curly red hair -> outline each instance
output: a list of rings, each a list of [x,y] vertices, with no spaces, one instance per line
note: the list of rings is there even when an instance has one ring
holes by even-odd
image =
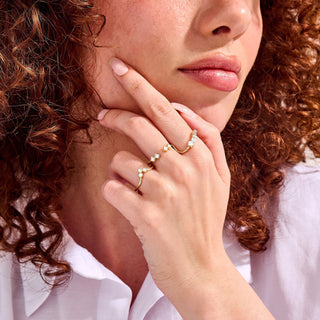
[[[63,237],[63,227],[54,214],[60,210],[59,196],[71,170],[68,152],[74,131],[86,130],[92,120],[89,115],[78,120],[73,113],[73,107],[80,101],[87,101],[93,92],[86,80],[81,62],[77,57],[78,47],[94,45],[94,34],[90,27],[95,24],[103,28],[104,18],[96,14],[92,0],[63,0],[45,1],[19,0],[11,1],[0,0],[1,33],[0,44],[0,146],[0,175],[2,182],[0,189],[0,236],[1,250],[13,253],[20,262],[32,261],[38,267],[44,279],[48,282],[55,275],[55,285],[64,282],[70,273],[69,263],[60,260],[57,253]],[[264,0],[261,5],[265,28],[260,51],[254,67],[248,77],[234,114],[222,134],[232,178],[231,193],[226,222],[231,226],[243,246],[254,251],[263,251],[270,234],[263,215],[256,207],[258,200],[260,205],[281,187],[283,178],[282,167],[304,161],[304,150],[307,145],[316,156],[320,156],[320,147],[319,30],[320,5],[314,0],[303,0],[270,1]],[[17,200],[24,202],[24,210],[17,211]]]
[[[312,0],[305,1],[295,0],[291,1],[261,1],[264,29],[260,51],[253,68],[248,76],[236,109],[230,121],[222,134],[228,161],[232,175],[231,194],[228,211],[227,220],[232,226],[241,244],[252,251],[261,251],[266,249],[265,245],[269,238],[269,230],[259,211],[268,201],[269,196],[276,192],[283,183],[283,167],[293,165],[305,159],[305,148],[308,147],[314,152],[315,156],[320,157],[320,90],[319,86],[320,66],[319,60],[320,42],[320,26],[319,22],[320,12],[319,2]],[[259,209],[254,206],[259,198]]]

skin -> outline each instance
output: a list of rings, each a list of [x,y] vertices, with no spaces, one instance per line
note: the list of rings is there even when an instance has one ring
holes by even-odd
[[[98,44],[105,44],[104,48],[96,49],[96,59],[94,65],[88,52],[87,59],[87,74],[108,109],[99,114],[100,122],[92,125],[91,132],[94,138],[92,145],[74,144],[71,151],[75,164],[75,171],[62,199],[64,207],[60,217],[71,236],[131,287],[134,299],[148,270],[158,286],[176,307],[184,319],[274,319],[228,259],[223,247],[222,232],[229,194],[230,176],[220,136],[220,132],[226,124],[235,106],[245,79],[254,61],[260,42],[262,26],[258,0],[252,0],[197,0],[193,1],[151,0],[121,0],[101,1],[97,3],[101,13],[105,14],[108,23],[98,39]],[[186,77],[178,71],[179,67],[218,52],[237,56],[242,65],[237,89],[231,92],[215,90]],[[142,195],[133,191],[139,180],[137,173],[156,152],[160,152],[161,157],[156,163],[156,168],[146,173],[140,189]],[[184,150],[192,129],[198,129],[198,137],[194,147],[183,155],[172,150],[161,152],[162,147],[169,142]],[[170,102],[177,102],[184,105],[175,105]],[[124,60],[126,65],[114,57]]]
[[[140,73],[170,101],[186,105],[203,118],[212,123],[221,131],[227,122],[239,97],[245,79],[254,62],[260,42],[262,29],[259,1],[255,0],[220,1],[216,0],[197,0],[193,1],[177,0],[152,1],[148,0],[123,0],[115,1],[98,0],[100,10],[106,17],[106,24],[97,41],[97,45],[106,46],[96,50],[95,68],[89,71],[94,85],[105,104],[110,108],[118,108],[142,112],[135,102],[113,77],[108,62],[110,58],[115,57],[122,59]],[[179,72],[178,68],[195,61],[209,57],[217,53],[222,53],[229,56],[236,56],[241,62],[241,69],[238,88],[230,93],[211,89],[188,78]],[[224,26],[230,30],[213,34],[212,32]]]

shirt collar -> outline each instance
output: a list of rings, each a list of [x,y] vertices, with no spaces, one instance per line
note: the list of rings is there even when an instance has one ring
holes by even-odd
[[[91,279],[102,280],[107,279],[118,283],[119,285],[126,286],[116,275],[96,260],[90,252],[77,244],[66,232],[65,234],[64,259],[70,263],[73,271],[83,277]],[[23,286],[26,315],[29,317],[32,314],[46,301],[50,294],[50,288],[43,280],[37,268],[30,262],[20,265],[21,271],[21,275]],[[149,273],[146,278],[131,309],[130,317],[134,318],[135,314],[145,315],[157,301],[159,301],[164,295],[157,287]],[[251,268],[249,251],[242,248],[236,239],[225,232],[224,235],[224,242],[226,251],[230,258],[247,282],[251,283]]]
[[[129,320],[134,319],[144,319],[144,318],[148,312],[164,295],[156,285],[153,280],[150,273],[148,273],[144,282],[131,308]]]
[[[22,283],[24,296],[24,300],[26,316],[28,317],[36,311],[45,301],[48,297],[50,293],[50,288],[43,280],[39,272],[38,268],[35,267],[30,261],[24,264],[20,264],[20,267]]]
[[[66,239],[66,243],[64,251],[64,259],[69,262],[71,267],[74,272],[83,277],[91,279],[100,280],[108,279],[112,281],[117,282],[122,284],[123,282],[111,271],[102,264],[86,249],[77,244],[68,234],[65,238]]]
[[[111,271],[94,258],[90,252],[82,247],[75,243],[69,235],[68,244],[65,251],[65,258],[70,264],[74,272],[86,278],[100,280],[107,279],[118,283],[127,287],[131,293],[131,289],[125,284]],[[143,319],[148,312],[164,295],[156,285],[150,273],[148,273],[130,310],[130,315],[129,319]]]
[[[75,243],[75,242],[65,231],[64,244],[63,259],[69,262],[73,272],[85,278],[100,280],[108,279],[108,280],[116,282],[124,286],[126,286],[117,276],[98,261],[94,257],[89,251]],[[24,264],[20,264],[21,277],[22,281],[26,314],[28,317],[34,313],[46,300],[49,297],[51,289],[49,285],[44,282],[39,272],[38,268],[34,266],[30,261]]]

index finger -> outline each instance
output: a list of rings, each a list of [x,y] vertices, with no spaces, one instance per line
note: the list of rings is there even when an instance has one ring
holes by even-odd
[[[141,75],[133,69],[124,64],[122,61],[116,58],[112,58],[109,62],[116,78],[122,86],[137,103],[138,105],[145,114],[156,126],[162,133],[170,143],[172,143],[180,149],[184,148],[186,142],[190,137],[190,133],[191,129],[167,99],[158,91]]]

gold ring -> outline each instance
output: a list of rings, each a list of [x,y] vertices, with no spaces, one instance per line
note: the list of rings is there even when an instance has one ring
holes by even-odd
[[[154,163],[158,160],[159,160],[161,156],[160,153],[156,153],[155,155],[151,156],[149,162],[147,163],[148,165],[149,166],[154,168]],[[169,143],[165,145],[162,149],[163,152],[167,152],[168,151],[172,148],[170,143],[169,145]]]
[[[149,171],[153,169],[153,166],[151,166],[147,168],[139,168],[138,171],[139,182],[134,191],[138,192],[140,191],[139,188],[141,187],[143,180],[144,174]]]
[[[194,145],[194,144],[196,141],[197,134],[197,130],[193,130],[191,134],[190,139],[187,144],[187,147],[183,150],[182,151],[178,149],[173,145],[170,146],[174,149],[174,150],[180,154],[183,154],[190,150]]]

